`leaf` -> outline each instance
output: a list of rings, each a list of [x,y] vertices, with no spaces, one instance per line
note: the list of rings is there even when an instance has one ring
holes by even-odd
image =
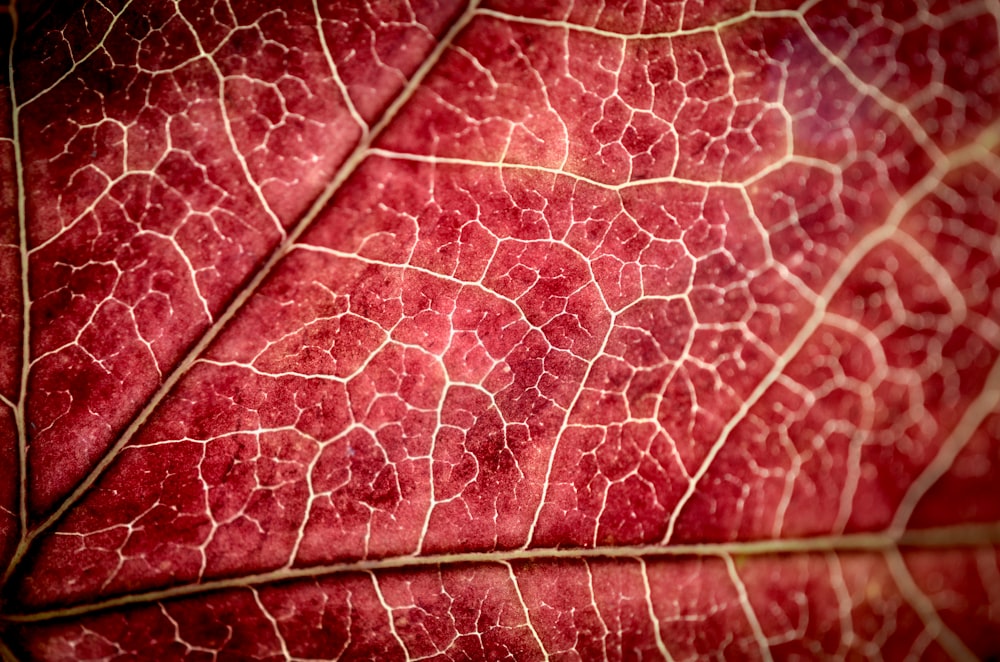
[[[17,3],[6,14],[10,94],[3,104],[0,252],[0,537],[3,553],[0,650],[7,659],[563,659],[863,657],[982,658],[1000,655],[1000,298],[1000,44],[996,3],[689,2],[559,3],[155,2]]]

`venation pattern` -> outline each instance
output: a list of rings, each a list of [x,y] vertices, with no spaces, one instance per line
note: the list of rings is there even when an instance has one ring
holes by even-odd
[[[0,467],[0,654],[12,659],[557,659],[863,657],[974,658],[1000,654],[1000,295],[1000,5],[994,0],[877,3],[857,1],[364,3],[353,0],[238,2],[93,0],[73,9],[14,4],[0,163]]]

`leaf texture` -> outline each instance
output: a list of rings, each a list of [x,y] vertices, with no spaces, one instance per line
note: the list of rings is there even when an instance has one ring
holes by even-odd
[[[997,2],[676,1],[672,2],[245,2],[92,0],[70,4],[16,3],[3,17],[9,64],[0,127],[0,498],[0,652],[9,660],[233,659],[785,659],[794,657],[972,659],[1000,655],[1000,42]]]

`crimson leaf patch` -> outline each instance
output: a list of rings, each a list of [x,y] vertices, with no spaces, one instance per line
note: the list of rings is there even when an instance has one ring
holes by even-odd
[[[555,659],[983,658],[1000,655],[1000,9],[995,1],[698,0],[537,2],[90,0],[80,3],[13,3],[3,16],[7,67],[0,154],[0,651],[6,660]]]

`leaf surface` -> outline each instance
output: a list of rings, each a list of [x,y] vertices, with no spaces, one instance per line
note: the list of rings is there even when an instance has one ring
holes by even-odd
[[[4,565],[0,641],[8,659],[563,659],[865,657],[973,658],[1000,655],[1000,362],[1000,8],[985,0],[956,3],[719,2],[603,3],[192,2],[17,4],[6,16],[10,61],[0,143],[0,279],[0,528]]]

